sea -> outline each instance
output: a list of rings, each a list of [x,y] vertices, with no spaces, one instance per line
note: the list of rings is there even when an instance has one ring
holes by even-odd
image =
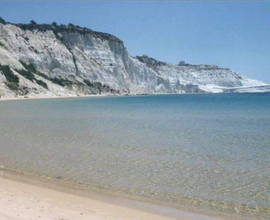
[[[187,206],[205,210],[217,211],[257,219],[270,219],[270,93],[232,94],[199,94],[120,96],[25,100],[7,101],[0,102],[0,165],[6,169],[35,176],[82,186],[94,190],[138,200],[162,204],[175,207]]]

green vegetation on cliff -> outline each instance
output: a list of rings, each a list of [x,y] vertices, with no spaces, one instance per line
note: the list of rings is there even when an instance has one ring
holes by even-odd
[[[1,65],[0,63],[0,70],[4,75],[7,81],[6,84],[9,88],[10,89],[14,91],[17,91],[19,87],[19,80],[18,76],[16,76],[10,68],[10,67],[6,65]]]
[[[27,79],[33,82],[35,82],[39,85],[45,88],[46,89],[48,89],[48,87],[46,83],[41,80],[36,79],[35,75],[33,73],[37,74],[37,72],[35,68],[32,64],[27,64],[21,61],[20,61],[23,66],[24,66],[26,70],[22,69],[20,70],[16,70],[18,73]]]

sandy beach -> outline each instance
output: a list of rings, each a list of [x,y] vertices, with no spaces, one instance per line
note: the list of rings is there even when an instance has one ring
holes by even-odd
[[[27,182],[27,178],[20,174],[14,174],[1,170],[0,183],[0,220],[12,220],[16,219],[25,220],[35,220],[39,219],[48,220],[71,220],[75,219],[90,220],[122,220],[126,219],[133,220],[165,220],[174,219],[193,220],[222,219],[216,217],[192,213],[192,212],[181,211],[171,208],[115,197],[92,192],[93,193],[86,193],[77,188],[72,189],[60,184],[57,184],[36,179],[33,179],[31,184]]]
[[[77,98],[81,98],[96,97],[119,96],[124,96],[124,94],[119,95],[118,93],[117,95],[111,94],[94,94],[92,95],[77,95],[71,96],[73,95],[67,96],[44,96],[30,97],[20,96],[22,97],[6,98],[0,98],[0,101],[8,101],[25,100],[29,100],[46,99],[60,99]]]

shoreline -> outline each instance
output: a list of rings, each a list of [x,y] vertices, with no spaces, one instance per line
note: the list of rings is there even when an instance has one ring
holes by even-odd
[[[158,94],[129,94],[125,93],[121,94],[116,94],[109,93],[105,94],[99,94],[83,95],[59,96],[50,96],[32,97],[24,97],[6,98],[0,98],[0,102],[3,101],[10,101],[27,100],[35,100],[52,99],[61,99],[78,98],[82,98],[97,97],[95,98],[104,97],[133,97],[140,96],[157,95],[183,95],[181,94],[164,93]],[[192,94],[191,92],[190,94]]]
[[[206,210],[199,206],[194,206],[184,202],[180,205],[175,206],[162,202],[144,198],[135,197],[128,195],[121,195],[108,192],[105,190],[97,190],[90,188],[77,184],[63,182],[62,180],[53,179],[43,176],[33,176],[26,173],[24,174],[6,170],[2,170],[0,166],[0,182],[3,178],[11,180],[17,184],[21,183],[29,185],[33,185],[40,188],[53,190],[55,192],[60,192],[66,195],[74,195],[89,199],[100,200],[110,204],[110,201],[119,201],[115,204],[122,207],[141,210],[142,209],[153,214],[156,214],[156,210],[164,210],[158,213],[166,218],[168,213],[170,217],[172,213],[178,213],[174,219],[178,219],[180,215],[183,220],[186,212],[189,215],[196,215],[196,219],[201,219],[201,216],[206,216],[212,219],[216,217],[224,219],[248,219],[243,217],[237,207],[231,205],[229,211],[233,211],[233,213],[224,211],[220,209],[216,209],[216,207],[220,207],[224,204],[219,203]],[[22,98],[0,100],[3,101],[44,99],[68,99],[96,97],[96,98],[107,97],[124,97],[124,94],[118,95],[103,94],[101,95],[75,96],[44,97]],[[8,187],[1,190],[1,183],[0,185],[0,191],[5,192]],[[244,205],[242,209],[250,208]],[[140,95],[130,95],[128,96],[135,97]],[[256,209],[255,205],[249,209]],[[1,207],[0,210],[0,219],[2,220],[1,215]],[[255,214],[252,218],[248,216],[252,219],[256,218]],[[149,94],[150,96],[159,94]],[[170,96],[175,94],[166,94]],[[179,197],[179,201],[183,199]],[[172,211],[167,212],[168,209]],[[159,95],[165,95],[164,93]],[[184,217],[182,217],[183,214],[184,211]]]
[[[97,95],[86,95],[80,96],[76,95],[72,96],[55,96],[45,97],[47,96],[39,97],[23,97],[7,98],[0,98],[0,101],[10,101],[27,100],[35,100],[52,99],[61,99],[76,98],[80,98],[97,97],[108,97],[113,96],[111,97],[120,96],[125,96],[123,95],[104,94],[99,94]]]
[[[36,216],[41,212],[35,209],[45,206],[51,212],[42,212],[43,217],[40,219],[58,219],[48,216],[52,213],[59,215],[63,214],[64,218],[57,218],[63,220],[69,219],[69,215],[72,216],[71,210],[79,215],[75,219],[116,219],[141,219],[150,220],[155,219],[159,220],[180,219],[185,220],[236,219],[240,220],[244,218],[227,215],[223,213],[202,211],[191,207],[182,207],[178,209],[164,205],[154,204],[142,201],[119,197],[113,195],[92,191],[83,187],[43,178],[36,177],[3,169],[0,168],[0,193],[1,191],[0,205],[9,203],[9,209],[2,209],[0,207],[0,217],[7,216],[3,220],[16,219],[11,216],[16,212],[18,216],[23,210],[19,211],[16,207],[20,207],[23,209],[36,210],[34,214]],[[87,209],[90,205],[92,208],[90,213],[85,213],[81,217],[81,209]],[[61,206],[57,206],[57,201],[62,200],[65,198]],[[39,203],[33,203],[32,198],[38,198]],[[33,212],[31,215],[21,219],[32,219]],[[15,199],[14,203],[10,203],[11,197]],[[101,215],[105,215],[105,212],[108,218],[102,218]],[[10,214],[10,209],[14,209]],[[59,213],[58,209],[62,212],[64,213]],[[57,196],[57,200],[56,202],[55,196]],[[30,199],[32,202],[28,203]]]
[[[252,92],[230,93],[224,92],[222,93],[154,93],[132,94],[125,93],[121,94],[114,94],[110,93],[104,94],[97,94],[85,95],[81,95],[61,96],[50,96],[30,97],[25,97],[5,98],[1,98],[0,96],[0,102],[3,101],[9,101],[28,100],[34,100],[53,99],[61,99],[78,98],[101,97],[131,97],[142,96],[169,95],[210,95],[229,94],[266,94],[270,93],[270,92]]]

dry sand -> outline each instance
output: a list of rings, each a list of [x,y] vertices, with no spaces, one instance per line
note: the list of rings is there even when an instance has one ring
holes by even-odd
[[[70,189],[60,184],[56,184],[52,187],[51,181],[41,183],[41,180],[32,181],[32,183],[27,182],[25,177],[19,174],[14,179],[14,175],[7,174],[0,170],[0,220],[72,220],[168,220],[172,219],[195,220],[199,220],[220,219],[203,215],[182,211],[175,209],[127,199],[106,195],[102,195],[93,192],[88,195],[83,195],[83,191]]]
[[[100,94],[94,95],[94,94],[92,95],[78,95],[62,96],[49,96],[27,97],[21,96],[23,97],[6,98],[0,98],[0,101],[8,101],[25,100],[29,100],[46,99],[60,99],[77,98],[81,98],[96,97],[119,96],[124,96],[124,94],[120,95],[116,94],[117,95],[111,94]]]

